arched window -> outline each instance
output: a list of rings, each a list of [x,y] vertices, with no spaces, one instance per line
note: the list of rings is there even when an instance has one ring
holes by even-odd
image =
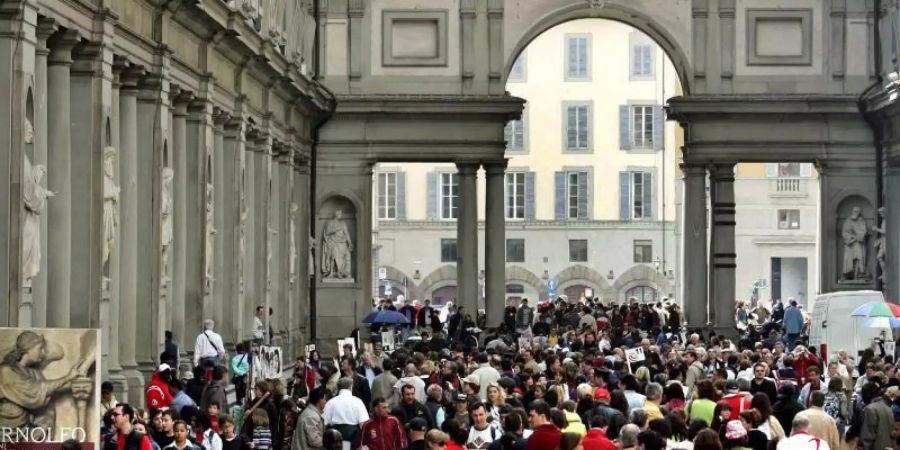
[[[654,288],[647,286],[636,286],[626,291],[625,295],[626,301],[630,301],[630,299],[635,298],[638,302],[645,303],[651,303],[657,301],[657,292]]]

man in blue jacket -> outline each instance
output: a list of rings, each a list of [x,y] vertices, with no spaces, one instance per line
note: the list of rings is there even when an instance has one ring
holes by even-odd
[[[784,324],[785,334],[784,339],[787,348],[793,348],[797,338],[804,328],[804,318],[795,300],[790,299],[790,305],[785,309],[784,316]]]

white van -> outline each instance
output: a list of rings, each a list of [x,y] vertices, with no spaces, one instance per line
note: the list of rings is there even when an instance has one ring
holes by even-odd
[[[851,317],[850,314],[858,307],[869,302],[885,302],[882,292],[876,291],[846,291],[818,295],[815,300],[812,309],[809,344],[816,349],[817,353],[828,360],[840,350],[844,350],[851,356],[858,360],[859,354],[871,345],[873,339],[880,336],[885,332],[890,336],[890,330],[879,328],[871,328],[863,326],[864,317]]]

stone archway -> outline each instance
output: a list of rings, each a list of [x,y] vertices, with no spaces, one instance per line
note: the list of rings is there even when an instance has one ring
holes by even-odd
[[[398,288],[405,293],[406,299],[422,299],[424,296],[420,289],[420,284],[415,283],[414,278],[397,268],[389,265],[383,266],[386,273],[386,279],[383,281],[389,281],[396,289]],[[379,279],[379,288],[383,291],[384,282]]]
[[[609,19],[630,25],[652,38],[667,54],[675,67],[685,93],[690,94],[693,71],[691,64],[691,9],[676,2],[642,2],[631,0],[543,0],[539,2],[519,2],[515,9],[516,14],[505,15],[504,28],[504,78],[508,75],[517,57],[534,38],[551,28],[565,22],[578,19],[593,18]]]
[[[571,285],[575,282],[582,281],[587,282],[594,289],[593,296],[601,298],[605,300],[616,298],[616,292],[609,284],[605,276],[591,268],[583,265],[574,265],[565,269],[554,276],[558,284],[558,292],[562,292],[567,287]]]
[[[621,303],[627,301],[626,292],[634,287],[643,286],[651,287],[657,291],[658,298],[665,297],[674,292],[674,286],[672,282],[652,267],[647,265],[635,265],[621,274],[615,281],[611,287],[617,292],[617,297]]]

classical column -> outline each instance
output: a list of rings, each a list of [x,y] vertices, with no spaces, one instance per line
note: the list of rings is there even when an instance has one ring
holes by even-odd
[[[213,223],[215,244],[212,253],[213,261],[206,262],[212,269],[212,280],[207,280],[211,285],[206,293],[208,302],[211,302],[212,317],[215,321],[217,331],[222,335],[226,345],[232,343],[231,335],[234,329],[231,323],[226,329],[226,315],[233,315],[233,310],[225,309],[225,299],[223,295],[225,284],[225,266],[235,260],[231,259],[228,264],[224,258],[225,250],[225,244],[222,233],[226,225],[225,190],[235,185],[226,183],[233,181],[225,172],[224,150],[225,142],[225,126],[232,116],[216,107],[213,114],[214,138],[211,157],[212,167],[207,175],[213,185],[214,218]],[[206,230],[208,236],[211,230]],[[207,255],[211,254],[207,248]]]
[[[478,163],[457,163],[458,174],[457,178],[458,186],[457,233],[457,296],[458,305],[464,307],[464,312],[470,314],[475,321],[478,311],[478,300],[480,293],[478,275],[478,226],[477,203],[477,172],[479,167]]]
[[[167,287],[168,304],[173,313],[171,328],[175,340],[181,343],[179,347],[179,365],[183,367],[188,365],[189,357],[187,353],[191,338],[185,334],[185,283],[186,273],[185,269],[186,245],[185,224],[189,215],[195,215],[200,212],[188,212],[186,205],[185,185],[187,176],[186,161],[186,142],[188,105],[195,98],[191,92],[174,88],[171,93],[171,100],[173,104],[171,142],[169,148],[169,155],[173,179],[168,193],[171,197],[171,217],[166,220],[170,220],[172,236],[167,251],[166,261],[163,270],[167,272],[161,274]]]
[[[293,159],[294,178],[292,188],[292,204],[297,206],[296,210],[292,208],[291,212],[295,226],[293,232],[294,242],[297,257],[295,269],[296,273],[291,292],[291,302],[294,313],[293,324],[298,327],[301,335],[299,344],[301,345],[309,340],[310,307],[309,302],[310,272],[314,269],[309,266],[310,260],[310,234],[309,183],[310,169],[307,160],[296,149]]]
[[[242,313],[244,334],[243,338],[248,339],[253,337],[254,327],[254,314],[256,307],[262,305],[262,299],[257,296],[256,263],[255,257],[256,253],[256,195],[257,187],[254,166],[255,159],[257,130],[251,129],[246,131],[243,158],[243,163],[241,167],[242,181],[241,221],[243,230],[243,250],[241,254],[241,264],[243,284],[241,291],[243,306]]]
[[[682,163],[681,168],[684,179],[684,203],[683,250],[684,257],[683,270],[683,291],[682,295],[684,318],[690,328],[701,328],[706,326],[707,322],[708,295],[707,266],[707,215],[706,192],[706,177],[707,171],[705,165]]]
[[[121,222],[122,211],[121,206],[122,191],[121,170],[119,164],[121,151],[120,136],[120,92],[122,85],[122,73],[126,67],[121,59],[114,58],[113,67],[113,78],[111,96],[111,106],[109,116],[110,132],[108,145],[116,149],[115,156],[113,160],[113,182],[119,189],[119,193],[116,212],[118,216],[118,223],[115,246],[111,249],[105,269],[105,276],[109,278],[104,287],[104,300],[106,308],[101,308],[100,323],[103,335],[102,345],[106,354],[106,360],[102,362],[109,378],[117,387],[117,392],[123,392],[123,379],[119,373],[121,369],[118,356],[120,302],[121,276],[120,272]]]
[[[48,58],[50,51],[48,44],[48,40],[57,29],[55,21],[43,18],[38,20],[38,25],[36,29],[37,45],[35,52],[35,77],[33,95],[34,158],[31,164],[47,166],[48,146]],[[47,274],[45,269],[32,280],[32,327],[46,327],[47,315]],[[40,219],[40,243],[48,243],[48,233],[47,214],[41,214]],[[47,245],[41,245],[41,261],[48,261]]]
[[[873,275],[881,274],[886,297],[896,302],[900,297],[900,151],[894,150],[895,156],[886,158],[884,170],[884,200],[883,219],[878,225],[884,232],[884,262],[883,273],[880,268],[872,268]],[[879,257],[876,247],[876,266]],[[873,233],[877,238],[879,233]]]
[[[216,296],[222,303],[225,312],[220,330],[226,342],[238,342],[243,338],[242,307],[239,289],[240,271],[239,262],[242,256],[240,252],[241,190],[241,157],[243,134],[243,129],[240,117],[229,116],[224,123],[223,145],[221,154],[217,155],[221,169],[217,177],[221,182],[222,189],[217,191],[217,197],[220,201],[217,205],[221,208],[223,222],[218,231],[221,253],[219,258],[223,263],[218,275],[221,280],[220,289]]]
[[[201,332],[203,320],[211,318],[208,311],[204,309],[206,218],[207,179],[206,175],[208,136],[207,132],[210,126],[210,104],[204,100],[195,100],[189,104],[186,133],[186,145],[184,154],[185,168],[185,240],[179,245],[184,247],[185,254],[184,277],[184,299],[185,345],[192,343],[197,334]]]
[[[47,276],[47,325],[51,327],[68,327],[70,316],[71,272],[71,236],[72,218],[71,163],[70,70],[73,63],[71,55],[73,47],[78,43],[79,35],[73,29],[56,32],[47,42],[51,50],[48,59],[47,77],[48,83],[48,138],[47,183],[48,189],[56,195],[48,200],[47,210],[48,238],[46,242],[48,257],[46,268]]]
[[[507,161],[498,161],[484,164],[486,176],[485,235],[485,306],[487,318],[487,328],[499,327],[503,321],[505,306],[505,251],[506,247],[505,228],[504,190],[505,186],[505,172],[507,165]]]
[[[274,333],[273,339],[278,339],[277,345],[282,345],[281,340],[282,320],[287,313],[282,307],[280,284],[281,278],[285,276],[281,271],[280,263],[282,252],[281,240],[285,237],[280,226],[282,181],[279,163],[281,147],[280,143],[273,143],[272,148],[270,182],[268,189],[268,206],[267,210],[268,222],[266,237],[266,258],[267,276],[266,303],[274,309],[274,314],[269,317],[269,325]]]
[[[268,215],[270,190],[270,156],[271,148],[269,134],[261,131],[257,135],[251,155],[252,161],[253,178],[254,210],[250,212],[254,221],[253,251],[252,262],[254,271],[255,291],[254,296],[266,311],[264,322],[266,326],[265,341],[269,342],[269,321],[273,319],[268,312],[271,305],[266,294],[270,280],[268,276],[268,263],[269,219]]]
[[[713,255],[713,267],[714,275],[713,288],[716,316],[714,326],[715,330],[721,334],[730,335],[736,335],[735,320],[735,274],[736,264],[735,241],[735,228],[734,163],[717,164],[712,165],[711,175],[714,193],[712,208],[712,224],[715,228],[711,244]]]
[[[123,400],[138,405],[143,397],[143,378],[137,370],[136,352],[137,330],[137,280],[139,275],[137,266],[138,256],[138,200],[137,179],[138,163],[137,159],[138,145],[137,100],[139,79],[142,74],[141,70],[132,66],[123,70],[120,76],[119,103],[119,146],[118,170],[121,188],[119,202],[120,207],[119,238],[120,257],[119,261],[120,287],[119,292],[118,347],[122,373],[126,378],[127,387],[126,396]]]

